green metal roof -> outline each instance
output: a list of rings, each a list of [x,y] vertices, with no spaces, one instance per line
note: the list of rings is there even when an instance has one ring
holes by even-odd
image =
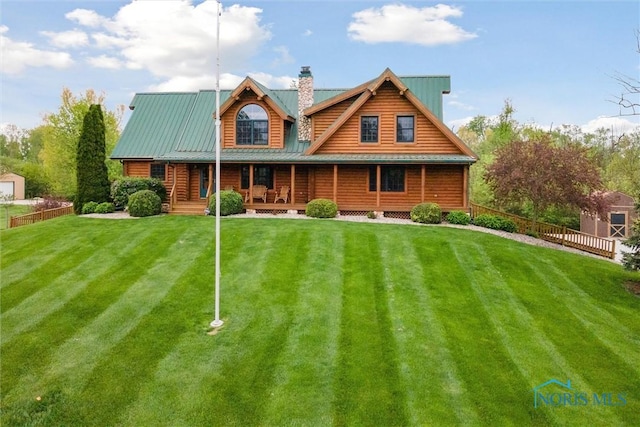
[[[160,161],[176,161],[205,162],[215,160],[215,125],[213,115],[215,111],[215,91],[210,90],[188,93],[140,93],[135,95],[130,106],[133,112],[111,156],[114,159],[150,159]],[[297,123],[293,122],[287,132],[284,149],[222,149],[221,161],[234,162],[287,162],[292,161],[304,163],[349,162],[437,162],[441,163],[454,162],[463,163],[475,161],[469,156],[400,155],[375,155],[369,154],[347,155],[319,155],[303,156],[304,151],[309,147],[309,141],[297,141]],[[438,117],[442,120],[442,94],[450,91],[450,78],[446,76],[412,76],[399,77],[412,93]],[[298,114],[298,89],[269,89],[254,80],[261,90],[289,115],[297,120]],[[314,103],[322,102],[339,95],[350,89],[314,89]],[[223,89],[220,93],[221,105],[228,99],[232,91]]]

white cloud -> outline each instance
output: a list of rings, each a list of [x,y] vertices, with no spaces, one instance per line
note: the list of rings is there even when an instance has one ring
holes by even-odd
[[[96,68],[112,69],[115,70],[123,68],[123,63],[117,58],[110,56],[105,55],[101,55],[97,57],[91,57],[87,58],[87,63],[92,66]]]
[[[272,49],[278,54],[278,57],[273,61],[271,65],[275,67],[280,65],[289,64],[295,62],[288,49],[286,46],[277,46]]]
[[[401,4],[394,4],[376,8],[370,8],[352,14],[354,19],[348,26],[348,34],[351,39],[368,43],[399,42],[429,46],[457,43],[476,38],[478,34],[470,33],[449,22],[446,18],[457,18],[462,16],[462,10],[458,7],[440,4],[432,7],[418,8]]]
[[[285,89],[290,88],[292,81],[297,80],[297,77],[287,76],[275,76],[261,72],[256,73],[249,73],[250,77],[259,82],[265,86],[272,89],[276,89],[280,88]]]
[[[71,30],[69,31],[59,32],[41,31],[40,33],[45,36],[49,38],[50,44],[56,47],[63,48],[69,48],[80,47],[85,46],[89,44],[89,38],[85,32],[78,30]]]
[[[313,34],[312,30],[308,29],[307,29],[301,34],[306,37],[307,37],[312,35]]]
[[[120,65],[130,69],[144,69],[164,82],[157,84],[157,88],[191,88],[199,82],[207,81],[213,76],[216,62],[216,23],[217,1],[206,1],[193,6],[191,1],[172,2],[168,1],[156,2],[138,1],[125,5],[110,19],[85,9],[77,9],[67,14],[67,18],[94,29],[91,35],[94,44],[93,48],[108,52],[107,56],[94,56],[90,63],[99,67]],[[220,31],[221,67],[228,72],[245,66],[249,59],[255,55],[272,36],[268,27],[260,23],[261,8],[234,5],[223,9],[220,21]],[[289,60],[288,51],[280,49],[281,60]],[[190,78],[194,83],[187,83]]]
[[[449,105],[458,109],[468,111],[472,111],[476,109],[474,106],[467,104],[464,103],[459,101],[452,100],[447,102],[447,105]]]
[[[0,50],[2,57],[2,61],[0,70],[3,74],[18,75],[28,67],[51,67],[59,69],[70,67],[74,62],[68,53],[48,50],[44,50],[34,47],[32,43],[15,41],[4,35],[10,30],[7,26],[2,25],[0,28]]]
[[[92,10],[82,9],[76,9],[71,12],[65,14],[65,18],[74,21],[83,26],[91,27],[96,28],[108,22],[108,20]]]
[[[618,135],[640,129],[640,121],[633,122],[627,119],[620,117],[615,117],[601,116],[592,120],[581,126],[582,131],[586,133],[592,133],[599,129],[603,128],[609,130]]]

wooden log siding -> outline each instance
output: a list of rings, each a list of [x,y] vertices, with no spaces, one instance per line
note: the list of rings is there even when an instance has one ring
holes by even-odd
[[[259,100],[254,92],[250,90],[248,91],[243,91],[238,101],[230,108],[226,111],[221,119],[222,134],[222,148],[284,148],[284,122],[276,112],[263,100]],[[268,115],[269,119],[269,144],[264,146],[257,145],[236,145],[236,118],[239,111],[248,104],[255,104],[264,108]]]
[[[384,83],[375,95],[364,104],[361,109],[344,123],[315,153],[322,154],[353,153],[367,152],[372,153],[406,153],[457,154],[461,153],[459,148],[452,142],[412,104],[403,96],[399,95],[397,88],[391,83]],[[360,117],[364,115],[374,115],[379,117],[379,143],[360,143]],[[415,134],[413,143],[396,143],[396,119],[397,115],[413,115],[415,119]],[[328,126],[336,120],[343,110],[343,105],[346,101],[333,108],[328,113],[320,112],[313,116],[313,126],[314,138],[320,136]]]
[[[350,209],[362,208],[366,209],[379,208],[383,210],[390,208],[407,210],[423,201],[438,203],[441,207],[449,209],[460,209],[465,207],[463,190],[464,172],[464,166],[430,165],[425,166],[426,180],[422,181],[422,165],[411,165],[405,167],[405,192],[382,192],[369,191],[369,165],[339,165],[337,176],[337,199],[334,199],[334,170],[332,165],[315,167],[315,198],[324,198],[335,200],[339,206],[345,206]]]

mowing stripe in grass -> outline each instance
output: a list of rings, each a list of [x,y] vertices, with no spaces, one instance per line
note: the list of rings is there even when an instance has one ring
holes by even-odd
[[[344,244],[341,233],[333,231],[320,236],[306,233],[307,257],[295,268],[297,279],[301,282],[297,295],[298,304],[292,307],[291,320],[292,324],[275,375],[275,380],[268,403],[264,425],[331,425],[331,417],[333,385],[332,378],[337,349],[341,303],[340,299],[342,276],[342,271],[334,266],[342,264],[342,248]],[[290,249],[297,252],[302,248],[298,245]]]
[[[404,425],[408,424],[406,402],[398,370],[397,351],[387,304],[387,296],[384,286],[380,250],[375,234],[375,229],[353,225],[344,230],[345,237],[343,273],[342,304],[338,357],[334,399],[334,425],[378,424],[383,425]]]
[[[44,376],[33,387],[33,392],[37,392],[53,381],[59,382],[65,391],[81,390],[88,380],[92,370],[107,351],[123,338],[162,300],[176,280],[194,262],[190,252],[182,249],[201,233],[196,227],[183,232],[160,259],[156,260],[152,268],[124,293],[121,298],[89,324],[58,348]],[[78,359],[84,362],[78,365]]]
[[[139,234],[127,240],[126,246],[122,248],[122,242],[117,239],[112,239],[98,251],[86,251],[91,255],[78,264],[69,267],[67,271],[58,275],[49,283],[44,285],[39,284],[40,289],[16,306],[0,315],[0,320],[2,324],[2,335],[0,339],[0,345],[4,346],[16,336],[21,333],[35,327],[48,316],[58,310],[79,293],[90,283],[89,278],[108,274],[112,264],[101,262],[110,251],[117,251],[121,250],[128,251],[134,248],[145,238],[147,234]],[[68,257],[73,260],[78,258]]]
[[[595,300],[561,271],[556,265],[545,260],[540,260],[546,267],[544,276],[540,270],[535,268],[529,263],[531,270],[557,299],[570,295],[570,303],[564,306],[583,324],[586,329],[593,333],[594,337],[619,357],[621,362],[626,363],[630,370],[635,371],[636,375],[640,372],[640,338],[625,325],[621,323],[609,312],[601,307],[602,304]],[[620,346],[620,342],[631,341],[632,346]],[[636,351],[632,350],[635,346]]]
[[[502,279],[502,272],[494,266],[491,258],[482,246],[475,242],[469,244],[469,250],[463,252],[454,247],[454,252],[459,264],[474,270],[474,274],[469,276],[471,287],[480,301],[503,345],[529,384],[521,384],[523,396],[531,395],[533,387],[550,378],[568,378],[588,389],[592,387],[578,371],[578,367],[572,366],[562,355],[551,340],[545,335],[544,331],[535,326],[535,322],[526,308],[522,305],[505,280]],[[570,420],[564,418],[568,414],[557,411],[547,411],[560,422],[565,423]],[[600,422],[607,422],[604,418]]]
[[[382,234],[380,245],[386,264],[384,268],[384,279],[392,296],[389,300],[390,304],[390,311],[394,313],[393,324],[402,368],[401,370],[408,398],[409,413],[412,425],[429,424],[457,424],[475,425],[479,422],[465,389],[459,377],[455,363],[450,353],[449,344],[444,334],[443,327],[433,310],[429,286],[437,280],[437,286],[445,288],[458,285],[455,281],[445,280],[450,277],[440,276],[442,264],[437,257],[442,255],[435,247],[427,252],[434,257],[419,259],[416,250],[417,245],[423,246],[430,239],[426,230],[412,241],[411,236],[399,228],[397,233]],[[416,348],[424,351],[416,352]]]
[[[104,354],[91,372],[91,377],[86,386],[77,396],[77,400],[83,403],[76,408],[86,425],[97,425],[124,424],[124,420],[120,420],[129,405],[137,399],[138,394],[145,383],[153,378],[158,365],[174,348],[184,334],[191,334],[203,330],[197,326],[205,319],[204,310],[210,301],[203,297],[208,295],[207,291],[211,288],[213,274],[202,274],[214,258],[212,239],[207,235],[189,244],[196,244],[203,248],[202,252],[175,282],[165,297],[121,340]],[[136,378],[135,382],[129,381],[131,377]],[[97,412],[95,408],[103,408]]]
[[[443,337],[448,345],[448,351],[455,364],[460,386],[469,402],[481,425],[498,425],[531,422],[531,417],[521,406],[525,397],[518,393],[521,384],[525,381],[511,357],[501,343],[496,331],[490,327],[490,320],[484,310],[481,302],[475,295],[466,275],[466,266],[458,263],[450,244],[466,249],[470,236],[463,231],[453,233],[447,232],[443,238],[441,231],[433,230],[429,235],[417,234],[412,237],[412,242],[426,278],[422,285],[429,291],[430,303],[434,316],[442,324]],[[545,415],[535,416],[537,423],[545,423]],[[483,240],[486,236],[476,236],[477,239]],[[452,411],[460,411],[450,405]]]
[[[107,253],[101,251],[103,260],[110,260],[108,269],[101,274],[92,277],[82,291],[68,301],[63,307],[44,318],[41,324],[47,327],[35,327],[17,337],[9,345],[2,347],[2,375],[0,379],[0,386],[4,393],[8,392],[20,376],[27,375],[34,377],[40,376],[56,348],[80,329],[84,327],[114,302],[141,276],[145,273],[145,269],[136,260],[152,260],[151,254],[156,254],[167,248],[172,240],[168,239],[158,240],[159,233],[153,233],[148,229],[135,233],[135,240],[129,241],[129,235],[112,236],[105,229],[104,233],[110,240],[120,240],[117,257],[113,258],[112,248],[106,247]]]
[[[2,279],[0,283],[0,289],[10,286],[17,280],[24,278],[24,271],[36,272],[40,270],[51,274],[50,268],[56,268],[56,262],[50,262],[54,260],[63,261],[70,258],[76,259],[78,248],[90,244],[90,235],[86,233],[86,229],[81,227],[71,228],[65,226],[68,222],[68,218],[58,218],[45,225],[44,223],[29,225],[30,233],[26,234],[17,229],[13,229],[2,232],[2,256],[0,260]],[[51,232],[49,227],[56,227],[64,230],[64,240],[56,233]],[[62,252],[67,252],[76,256],[65,256]],[[49,265],[49,269],[43,269],[44,265]]]

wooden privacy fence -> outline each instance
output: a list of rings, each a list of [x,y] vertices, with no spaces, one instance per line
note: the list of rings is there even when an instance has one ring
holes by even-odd
[[[10,218],[10,228],[31,224],[42,221],[66,215],[73,214],[74,210],[72,205],[63,207],[55,208],[18,216],[14,216]]]
[[[471,203],[471,215],[473,219],[476,215],[486,214],[500,216],[511,220],[516,224],[518,233],[525,234],[532,232],[536,234],[541,239],[602,256],[613,259],[615,258],[615,240],[611,240],[595,236],[565,227],[541,222],[537,222],[532,230],[532,221],[529,219]]]

